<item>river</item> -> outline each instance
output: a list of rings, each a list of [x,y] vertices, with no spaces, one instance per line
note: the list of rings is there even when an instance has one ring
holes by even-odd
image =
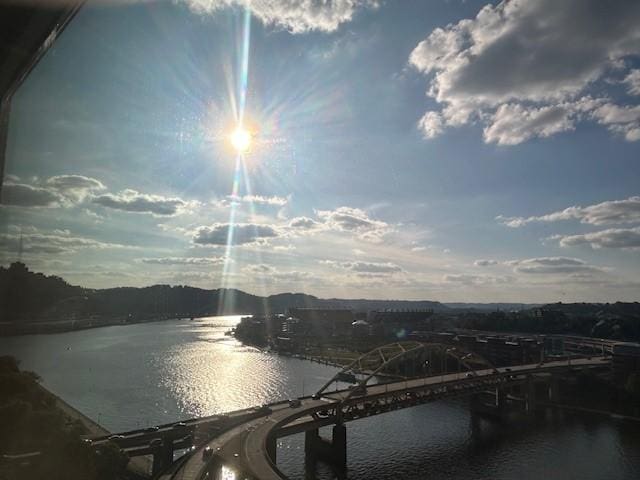
[[[244,346],[224,333],[240,319],[228,316],[109,327],[58,334],[0,338],[0,354],[10,354],[20,358],[22,367],[39,373],[47,388],[111,431],[120,431],[241,408],[312,393],[334,374],[336,369],[307,361],[266,353]],[[513,420],[501,424],[485,420],[473,422],[464,401],[446,401],[424,405],[348,423],[348,479],[432,479],[462,480],[481,479],[634,479],[640,478],[640,423],[580,413],[546,411],[529,420]],[[281,440],[277,455],[279,467],[293,478],[304,478],[304,437],[297,435]],[[319,478],[332,478],[332,473],[320,465],[317,474]]]

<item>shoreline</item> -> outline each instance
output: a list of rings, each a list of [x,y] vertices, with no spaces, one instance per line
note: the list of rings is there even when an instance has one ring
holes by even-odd
[[[81,422],[87,431],[88,432],[82,436],[86,438],[94,436],[102,436],[109,435],[112,433],[101,425],[68,403],[45,387],[41,384],[39,384],[42,389],[55,399],[56,407],[64,413],[68,417],[74,420],[77,420]]]
[[[192,317],[175,316],[175,317],[128,320],[123,317],[113,317],[106,319],[91,319],[69,320],[18,323],[12,322],[0,322],[0,338],[28,335],[45,335],[63,333],[93,329],[112,326],[124,326],[150,323],[154,323],[174,320],[187,320],[217,316],[239,316],[248,314],[229,314],[221,315],[214,314],[210,315],[200,315]]]
[[[81,438],[89,438],[93,437],[106,436],[112,433],[104,427],[74,407],[40,383],[38,383],[39,387],[55,400],[55,406],[66,416],[70,419],[78,421],[84,426],[87,431]],[[126,468],[130,472],[137,476],[146,478],[150,477],[151,467],[152,462],[149,458],[143,456],[139,457],[130,458]]]

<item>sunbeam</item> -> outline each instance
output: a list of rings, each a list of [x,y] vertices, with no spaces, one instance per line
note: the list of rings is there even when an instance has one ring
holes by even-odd
[[[251,14],[247,5],[243,12],[243,17],[240,55],[238,61],[238,80],[234,99],[230,103],[237,106],[235,114],[236,126],[230,137],[230,141],[236,152],[236,157],[232,188],[231,199],[239,197],[244,168],[244,154],[248,151],[251,144],[251,134],[243,126],[245,113],[248,81]],[[230,268],[233,262],[232,249],[234,241],[233,237],[236,218],[236,211],[239,202],[231,201],[224,261],[222,276],[222,286],[226,289],[229,285]],[[233,299],[226,296],[219,303],[224,311],[232,306]],[[245,188],[249,194],[247,184]]]

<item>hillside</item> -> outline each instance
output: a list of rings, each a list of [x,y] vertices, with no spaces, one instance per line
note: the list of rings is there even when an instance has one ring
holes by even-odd
[[[156,285],[148,287],[123,287],[104,289],[88,289],[70,285],[61,278],[32,272],[22,263],[14,263],[8,268],[0,267],[0,311],[6,317],[1,320],[10,322],[53,321],[59,319],[95,317],[105,316],[130,318],[134,320],[149,318],[183,316],[188,317],[221,314],[249,314],[284,313],[289,307],[348,308],[360,311],[372,309],[431,309],[440,312],[449,310],[439,302],[425,301],[347,299],[323,299],[303,293],[284,293],[261,297],[235,289],[204,289],[187,286]]]

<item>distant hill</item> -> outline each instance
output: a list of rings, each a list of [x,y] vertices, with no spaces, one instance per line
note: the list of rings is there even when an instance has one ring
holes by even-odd
[[[31,272],[23,263],[15,262],[8,268],[0,267],[0,320],[4,321],[25,318],[32,318],[42,313],[52,306],[63,300],[75,297],[81,297],[85,294],[86,290],[80,287],[70,285],[61,278],[56,276],[47,276],[40,273]]]
[[[625,302],[603,303],[563,303],[559,302],[542,306],[543,309],[551,311],[562,312],[569,316],[597,316],[603,318],[607,318],[631,316],[635,317],[640,316],[640,302]]]
[[[322,298],[302,293],[284,293],[262,297],[235,289],[204,289],[186,286],[155,285],[141,288],[123,287],[104,289],[91,289],[70,285],[60,277],[31,272],[24,264],[17,262],[6,268],[0,266],[0,321],[22,322],[97,317],[114,317],[137,320],[177,317],[191,317],[222,314],[249,314],[286,313],[288,308],[347,308],[358,311],[393,309],[398,310],[415,310],[430,309],[437,313],[444,313],[473,315],[474,311],[491,324],[491,312],[520,312],[534,324],[528,328],[536,328],[542,323],[529,313],[540,305],[517,303],[451,303],[445,304],[435,301],[386,300]],[[624,303],[602,304],[580,303],[569,304],[557,303],[541,306],[545,310],[569,318],[592,319],[594,333],[605,333],[612,329],[619,329],[620,321],[628,322],[640,316],[640,303]]]
[[[65,319],[70,317],[113,316],[139,319],[155,317],[198,316],[221,314],[250,314],[285,313],[290,307],[339,308],[348,308],[358,311],[374,309],[432,309],[438,312],[448,311],[447,307],[438,302],[425,301],[347,299],[323,299],[303,293],[284,293],[263,297],[254,295],[235,289],[204,289],[186,286],[156,285],[142,288],[124,287],[101,289],[89,289],[70,285],[61,278],[32,272],[23,264],[16,262],[8,268],[0,267],[0,312],[7,315],[4,321],[24,321]]]
[[[468,311],[517,311],[540,307],[541,304],[510,303],[463,303],[460,302],[456,303],[445,303],[444,306],[454,309]]]

